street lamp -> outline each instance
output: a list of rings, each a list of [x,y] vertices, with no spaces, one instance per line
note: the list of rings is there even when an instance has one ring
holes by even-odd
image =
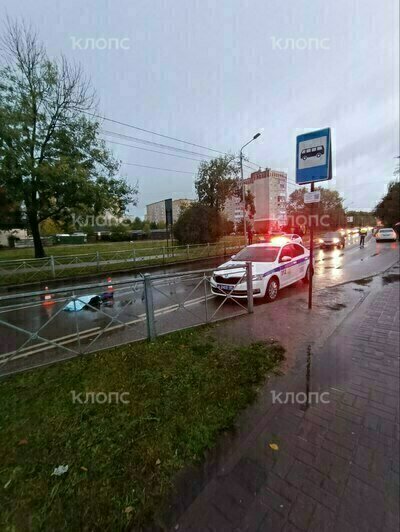
[[[249,144],[256,139],[261,136],[261,135],[260,131],[253,136],[253,138],[244,145],[242,147],[240,150],[240,165],[241,175],[242,189],[243,211],[243,222],[244,238],[245,244],[247,243],[246,220],[246,215],[245,192],[245,187],[243,173],[243,149]]]

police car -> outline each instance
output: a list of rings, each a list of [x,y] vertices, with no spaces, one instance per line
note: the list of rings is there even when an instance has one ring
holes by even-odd
[[[289,234],[285,233],[283,236],[290,240],[291,242],[300,243],[298,244],[303,244],[303,242],[302,237],[296,234]],[[272,242],[273,244],[273,239]]]
[[[272,243],[263,243],[251,245],[244,248],[229,261],[223,264],[214,271],[211,280],[211,290],[214,295],[223,296],[231,296],[237,298],[247,298],[246,272],[245,263],[250,261],[252,265],[253,294],[254,298],[264,298],[271,302],[276,299],[279,289],[301,280],[308,283],[310,275],[310,261],[309,250],[300,244],[291,242],[283,237],[280,242],[276,240]]]

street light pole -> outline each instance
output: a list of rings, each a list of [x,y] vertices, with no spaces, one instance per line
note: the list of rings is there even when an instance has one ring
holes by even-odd
[[[247,242],[246,219],[246,207],[245,190],[245,186],[243,172],[243,149],[249,144],[256,139],[262,134],[258,133],[253,136],[253,138],[244,145],[242,147],[240,150],[240,169],[241,173],[242,193],[242,198],[243,204],[242,208],[243,216],[243,223],[244,239],[245,245]]]

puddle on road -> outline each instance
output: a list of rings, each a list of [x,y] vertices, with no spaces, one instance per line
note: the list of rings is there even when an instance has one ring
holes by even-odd
[[[347,307],[347,305],[342,303],[335,303],[331,305],[326,305],[326,309],[327,308],[331,310],[337,311]]]
[[[371,278],[360,279],[352,282],[358,285],[360,285],[364,286],[370,284],[373,279],[373,278],[369,277]]]
[[[389,275],[382,276],[382,284],[385,285],[400,281],[400,274],[387,274]]]

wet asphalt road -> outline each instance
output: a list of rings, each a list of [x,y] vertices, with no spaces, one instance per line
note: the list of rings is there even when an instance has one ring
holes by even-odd
[[[77,348],[76,334],[79,330],[80,349],[91,351],[145,337],[147,333],[143,295],[143,282],[138,276],[122,275],[117,280],[114,275],[114,302],[108,306],[103,305],[98,309],[86,309],[79,312],[66,312],[62,310],[72,294],[70,290],[56,295],[54,304],[44,307],[38,297],[8,301],[3,301],[0,308],[0,320],[13,325],[14,329],[0,323],[0,374],[7,373],[4,355],[24,346],[18,355],[33,356],[42,361],[46,357],[70,357]],[[155,326],[158,334],[180,328],[239,314],[245,312],[243,300],[238,304],[213,297],[210,293],[209,285],[203,273],[174,277],[173,273],[200,269],[199,263],[178,266],[168,270],[170,277],[154,281],[153,296],[156,319]],[[349,238],[345,250],[315,250],[315,290],[333,286],[353,280],[372,276],[385,270],[399,259],[399,243],[377,243],[370,235],[364,249],[359,249],[357,237]],[[288,298],[300,292],[307,293],[308,287],[300,282],[281,291],[279,297]],[[99,294],[107,288],[96,287],[90,290],[75,290],[78,295]],[[19,309],[7,310],[4,305],[21,304]],[[63,344],[63,348],[45,342],[49,339]],[[29,333],[39,330],[39,338],[31,339]],[[217,264],[203,263],[202,268],[211,268]],[[107,326],[106,334],[99,334]],[[262,301],[256,301],[257,305],[266,304]],[[159,272],[152,270],[153,275]],[[185,301],[185,309],[181,304]]]

